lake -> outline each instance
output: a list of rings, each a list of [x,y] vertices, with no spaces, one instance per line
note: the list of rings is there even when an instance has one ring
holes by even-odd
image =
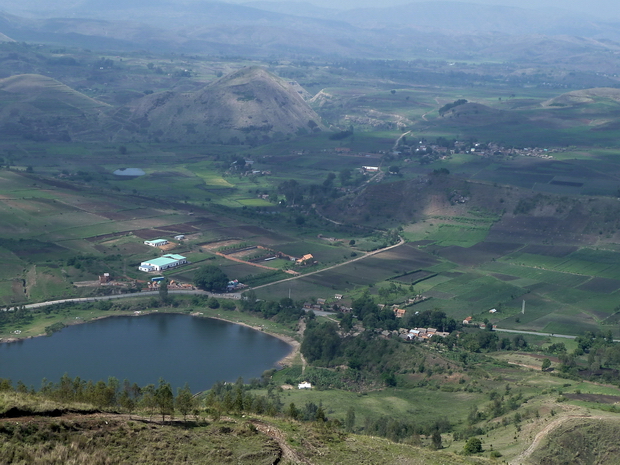
[[[156,384],[161,376],[175,388],[187,382],[194,393],[209,388],[217,381],[236,381],[240,375],[246,380],[260,376],[263,371],[275,367],[276,363],[291,352],[291,346],[274,337],[247,327],[213,319],[174,314],[150,314],[137,317],[125,316],[108,318],[68,327],[48,337],[41,337],[10,343],[0,344],[0,378],[10,378],[14,385],[21,379],[27,386],[34,385],[38,390],[44,377],[56,383],[64,373],[87,380],[105,380],[112,375],[120,380],[127,379],[140,385]]]

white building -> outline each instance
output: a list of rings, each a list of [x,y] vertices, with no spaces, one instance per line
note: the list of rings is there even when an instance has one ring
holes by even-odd
[[[186,257],[180,255],[174,254],[167,254],[167,255],[147,261],[141,263],[139,270],[144,272],[161,271],[170,268],[176,267],[187,263]]]
[[[312,387],[311,383],[307,382],[303,382],[299,384],[298,385],[298,389],[312,389]]]
[[[157,239],[153,240],[148,240],[144,241],[144,244],[153,247],[160,247],[168,244],[169,243],[168,240],[164,239]]]

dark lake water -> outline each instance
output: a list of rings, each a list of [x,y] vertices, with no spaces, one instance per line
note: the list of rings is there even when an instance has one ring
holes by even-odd
[[[151,314],[138,317],[113,317],[68,327],[49,337],[40,337],[12,343],[0,344],[0,378],[10,378],[14,385],[20,379],[28,386],[34,385],[38,390],[43,377],[56,383],[65,372],[71,377],[79,376],[83,379],[99,380],[114,376],[120,380],[127,379],[140,385],[156,384],[161,376],[176,388],[187,382],[193,391],[208,389],[217,381],[235,381],[240,375],[246,380],[261,375],[264,370],[275,367],[276,363],[291,352],[291,346],[276,338],[243,326],[218,320],[174,314]]]

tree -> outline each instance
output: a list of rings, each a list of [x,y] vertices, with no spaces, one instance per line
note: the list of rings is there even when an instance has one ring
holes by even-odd
[[[394,165],[389,167],[389,172],[393,174],[398,174],[400,172],[400,168],[398,166]]]
[[[220,304],[218,300],[214,297],[210,297],[207,302],[207,306],[212,309],[216,309],[220,307]]]
[[[352,174],[350,169],[344,169],[339,172],[339,178],[342,185],[343,185],[347,184],[350,179]]]
[[[150,384],[143,388],[140,403],[141,408],[145,409],[149,414],[149,422],[157,405],[155,397],[155,388],[153,384]]]
[[[464,447],[464,452],[467,454],[474,454],[482,452],[482,443],[480,439],[475,437],[471,437],[467,442]]]
[[[355,419],[355,410],[351,406],[347,411],[346,417],[345,420],[345,428],[347,432],[353,432],[354,430],[356,417]]]
[[[187,415],[193,411],[196,405],[196,403],[191,391],[187,383],[186,383],[183,388],[177,388],[177,396],[175,400],[175,405],[176,409],[183,417],[183,421],[187,421],[186,420]]]
[[[136,403],[134,399],[130,396],[128,390],[123,390],[119,397],[119,402],[123,410],[124,410],[129,414],[131,420],[131,415],[135,409]]]
[[[545,358],[542,363],[541,370],[544,371],[545,371],[550,368],[551,364],[551,363],[550,359],[546,358]]]
[[[339,325],[342,330],[343,331],[348,333],[353,327],[353,315],[350,313],[345,313],[340,321]]]
[[[159,379],[159,384],[155,392],[155,401],[160,414],[162,415],[162,421],[165,421],[165,416],[168,415],[172,417],[174,410],[174,397],[170,383],[167,382],[162,378]]]
[[[433,449],[438,450],[442,448],[443,447],[442,442],[442,438],[440,432],[436,430],[437,431],[434,431],[431,438],[432,442],[432,447]]]
[[[296,408],[295,404],[291,402],[287,410],[287,415],[293,419],[293,420],[297,420],[300,414],[300,411]]]
[[[164,280],[160,281],[158,293],[160,298],[161,302],[165,304],[168,303],[169,298],[167,281],[165,278]]]
[[[226,274],[219,268],[213,265],[207,265],[199,269],[194,276],[194,284],[199,288],[206,291],[217,292],[225,290],[229,280]]]
[[[336,325],[330,322],[318,324],[314,323],[308,325],[304,335],[304,339],[301,346],[301,351],[304,356],[309,362],[320,361],[324,363],[329,363],[337,355],[341,345],[341,340],[338,334]]]

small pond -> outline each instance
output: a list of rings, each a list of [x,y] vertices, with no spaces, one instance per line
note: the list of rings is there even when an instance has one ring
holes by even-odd
[[[122,168],[115,170],[113,173],[114,175],[123,176],[137,177],[142,176],[146,174],[142,169],[136,168]]]

